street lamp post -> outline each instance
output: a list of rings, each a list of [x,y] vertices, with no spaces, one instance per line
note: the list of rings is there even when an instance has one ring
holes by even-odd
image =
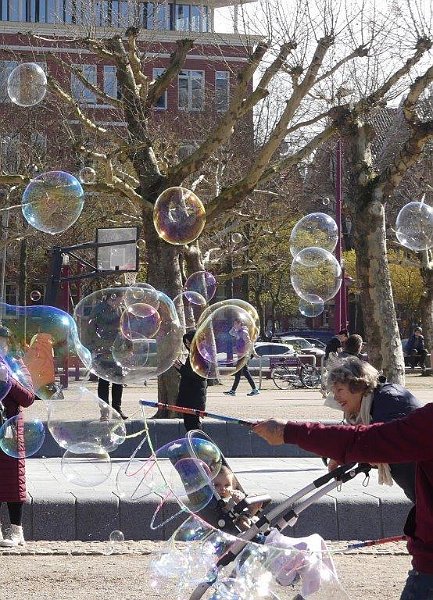
[[[335,195],[336,203],[336,220],[338,236],[338,240],[335,252],[336,258],[341,267],[341,286],[335,297],[335,304],[334,327],[336,334],[342,329],[347,328],[348,313],[347,308],[347,291],[345,278],[344,265],[342,259],[342,142],[340,137],[337,142],[336,155]]]

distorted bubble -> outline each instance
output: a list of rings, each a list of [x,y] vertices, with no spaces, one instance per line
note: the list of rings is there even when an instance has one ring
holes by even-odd
[[[9,97],[13,103],[22,107],[30,107],[35,105],[42,101],[46,93],[47,87],[47,78],[44,71],[41,66],[35,63],[23,63],[14,68],[8,77],[7,86],[7,90]]]
[[[235,232],[231,234],[231,240],[233,244],[237,244],[241,243],[243,238],[242,234],[238,232]]]
[[[433,208],[423,202],[410,202],[401,209],[397,217],[396,224],[396,236],[401,245],[409,249],[415,251],[424,251],[433,247]]]
[[[190,243],[199,237],[205,225],[206,218],[204,206],[194,192],[182,187],[171,187],[161,193],[156,202],[154,207],[153,216],[154,225],[157,232],[160,237],[170,244],[181,245]]]
[[[69,482],[81,487],[95,487],[105,482],[110,476],[112,468],[112,464],[109,454],[102,448],[96,444],[90,443],[80,443],[70,447],[65,452],[61,460],[61,471],[63,475]]]
[[[48,406],[48,413],[47,426],[54,439],[60,447],[67,449],[85,443],[96,445],[108,453],[114,450],[126,439],[126,426],[119,413],[93,393],[84,388],[80,388],[76,393],[69,393],[67,397],[53,399]]]
[[[217,284],[216,279],[213,274],[207,271],[197,271],[189,276],[186,281],[183,289],[188,292],[194,292],[200,294],[208,303],[213,298],[216,292]]]
[[[123,336],[130,340],[136,340],[152,338],[157,334],[161,324],[161,318],[157,310],[149,304],[143,303],[135,303],[129,305],[123,312],[120,319],[120,330]]]
[[[84,192],[80,183],[75,177],[68,173],[60,171],[50,171],[42,174],[34,178],[27,186],[22,197],[22,212],[27,222],[37,230],[54,235],[63,232],[73,225],[80,215],[84,205]]]
[[[181,352],[183,331],[173,302],[165,294],[152,288],[146,300],[152,301],[152,296],[158,309],[146,302],[135,302],[126,306],[125,297],[131,302],[135,295],[142,296],[141,287],[106,288],[88,295],[77,304],[74,313],[81,343],[91,352],[91,369],[97,376],[114,383],[143,385],[144,381],[156,377],[170,368]],[[144,304],[146,311],[136,313],[134,307]],[[129,339],[133,341],[142,339],[143,344],[128,344],[124,341]],[[149,293],[145,287],[145,294]]]
[[[0,449],[9,456],[15,458],[24,458],[33,456],[42,447],[45,437],[45,427],[42,420],[24,417],[22,412],[4,422],[0,429]]]
[[[0,311],[12,336],[6,342],[6,361],[15,378],[25,387],[35,393],[41,399],[48,400],[60,393],[60,387],[55,366],[67,364],[73,358],[78,366],[82,365],[86,370],[90,365],[90,352],[79,342],[76,323],[70,315],[61,309],[44,305],[18,306],[0,303]]]
[[[312,294],[308,296],[308,300],[301,298],[299,302],[299,312],[303,315],[307,317],[315,317],[320,315],[324,310],[324,303],[322,299],[316,295]]]
[[[254,343],[257,337],[257,330],[253,320],[246,310],[234,304],[226,304],[209,313],[208,317],[198,325],[196,333],[192,341],[190,351],[190,359],[193,370],[202,377],[215,378],[222,369],[224,373],[233,374],[244,366],[254,352]]]
[[[30,293],[30,298],[32,302],[37,302],[41,299],[42,295],[40,291],[38,290],[32,290]]]
[[[217,310],[222,307],[231,306],[236,306],[246,311],[253,321],[255,325],[255,331],[253,337],[257,338],[260,332],[260,321],[259,316],[254,306],[246,301],[240,299],[234,298],[236,299],[229,299],[214,303],[206,308],[202,313],[199,319],[198,324],[199,325],[205,321],[211,314]]]
[[[302,249],[294,258],[291,267],[291,282],[295,292],[299,297],[308,302],[312,295],[320,297],[324,302],[333,298],[338,291],[341,285],[341,268],[335,257],[329,252],[322,248],[314,247]]]
[[[86,184],[94,184],[96,181],[96,171],[91,167],[87,166],[80,169],[79,174],[79,179],[81,183]]]
[[[179,320],[186,329],[191,329],[196,327],[197,316],[198,318],[202,310],[206,305],[206,300],[202,295],[196,292],[184,291],[177,295],[173,300]]]
[[[292,231],[290,238],[290,250],[293,258],[302,250],[309,247],[319,247],[331,252],[335,249],[338,239],[338,230],[337,225],[332,217],[324,213],[316,212],[307,215],[297,222]]]

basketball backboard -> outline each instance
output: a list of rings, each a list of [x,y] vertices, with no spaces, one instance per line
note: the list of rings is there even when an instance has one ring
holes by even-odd
[[[116,227],[112,228],[97,228],[96,233],[96,263],[98,272],[134,272],[138,271],[139,263],[139,255],[137,246],[138,234],[138,227]]]

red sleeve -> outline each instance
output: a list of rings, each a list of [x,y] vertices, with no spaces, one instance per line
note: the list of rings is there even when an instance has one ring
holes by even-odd
[[[33,404],[35,397],[33,390],[29,390],[17,381],[15,378],[11,377],[10,379],[12,386],[8,394],[8,398],[14,402],[18,405],[23,407],[27,407]]]
[[[423,407],[414,411],[406,417],[386,423],[379,423],[368,426],[328,426],[317,423],[298,423],[288,422],[284,431],[284,442],[294,444],[322,456],[328,456],[342,464],[350,462],[379,462],[396,463],[424,461],[433,459],[432,427],[433,419],[433,402]]]

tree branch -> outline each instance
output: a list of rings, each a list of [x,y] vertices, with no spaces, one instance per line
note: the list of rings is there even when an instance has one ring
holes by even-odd
[[[188,53],[191,49],[193,47],[194,41],[189,39],[185,39],[176,41],[176,50],[171,54],[169,67],[163,74],[149,84],[149,89],[146,104],[149,107],[154,106],[159,98],[167,89],[173,78],[179,74],[183,67]]]
[[[416,78],[410,87],[409,92],[403,103],[403,110],[404,116],[409,125],[412,126],[420,122],[419,118],[416,111],[416,105],[422,92],[433,82],[433,64],[424,74]]]

